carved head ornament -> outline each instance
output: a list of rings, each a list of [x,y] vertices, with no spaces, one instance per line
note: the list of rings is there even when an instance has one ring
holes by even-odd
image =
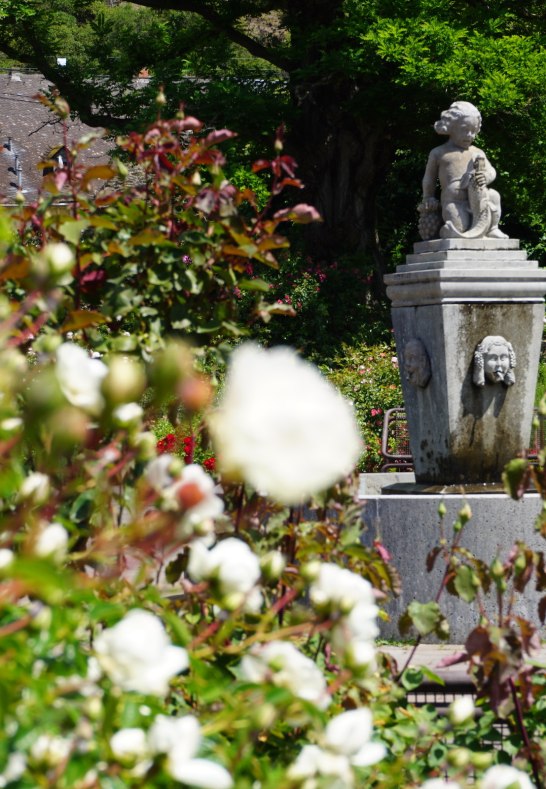
[[[504,337],[491,335],[486,337],[477,345],[474,354],[473,383],[478,386],[484,386],[487,381],[494,384],[499,383],[509,386],[515,384],[515,376],[513,371],[516,365],[516,357],[512,345]]]

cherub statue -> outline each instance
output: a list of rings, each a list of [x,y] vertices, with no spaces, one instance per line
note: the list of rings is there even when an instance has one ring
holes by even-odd
[[[435,132],[449,136],[448,142],[433,149],[430,153],[423,181],[423,200],[419,207],[420,215],[420,233],[424,240],[437,237],[448,238],[456,237],[469,238],[507,238],[498,226],[501,214],[500,194],[487,186],[495,180],[496,173],[483,151],[472,144],[481,127],[481,116],[477,108],[469,102],[457,101],[441,114],[441,119],[434,124]],[[441,200],[439,204],[435,194],[438,179],[441,187]],[[438,216],[440,203],[443,226]]]

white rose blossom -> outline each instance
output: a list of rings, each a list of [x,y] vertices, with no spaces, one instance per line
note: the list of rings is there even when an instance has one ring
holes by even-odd
[[[108,371],[104,363],[97,359],[92,359],[84,349],[72,343],[64,343],[57,350],[56,375],[63,394],[68,402],[92,415],[98,415],[103,407],[104,401],[101,391],[101,385]]]
[[[325,709],[331,701],[324,676],[313,660],[305,656],[292,643],[281,641],[272,641],[262,645],[254,647],[249,654],[244,656],[240,665],[242,678],[251,682],[260,683],[268,681],[275,685],[289,689],[296,696],[314,704],[320,709]]]
[[[258,491],[288,505],[299,504],[318,492],[327,488],[352,471],[362,449],[361,441],[351,404],[311,365],[302,360],[292,349],[280,347],[265,351],[254,344],[244,344],[233,353],[220,406],[210,418],[210,427],[220,469],[231,477],[241,477]]]
[[[11,549],[7,548],[0,548],[0,570],[7,569],[13,562],[15,558],[15,554]]]
[[[176,474],[175,472],[179,469],[179,460],[169,453],[164,453],[149,462],[144,472],[144,477],[157,493],[161,493],[166,489],[173,485]]]
[[[452,724],[459,725],[472,719],[475,711],[474,702],[471,696],[461,696],[454,700],[450,706],[449,711],[449,717]]]
[[[69,536],[67,530],[59,523],[55,522],[44,526],[39,532],[34,545],[34,551],[36,555],[45,558],[51,558],[57,561],[61,561],[65,556],[67,552]]]
[[[46,502],[50,493],[50,480],[48,475],[38,472],[31,472],[22,482],[19,494],[21,499],[30,501],[34,504],[42,504]]]
[[[479,785],[480,789],[535,789],[534,785],[531,781],[527,774],[509,765],[496,765],[489,768],[483,776]]]
[[[6,786],[22,777],[26,769],[26,758],[22,753],[16,752],[9,755],[5,768],[0,774],[0,789]]]
[[[125,428],[140,426],[144,412],[141,406],[134,402],[121,405],[114,409],[113,414],[114,422],[119,426]]]
[[[125,690],[131,690],[143,693],[162,696],[168,692],[170,678],[188,668],[189,662],[186,650],[171,644],[160,619],[150,612],[133,608],[117,625],[103,631],[95,640],[94,647],[98,663],[114,684]]]
[[[172,778],[185,784],[203,789],[231,789],[233,781],[228,771],[220,765],[210,760],[195,758],[201,743],[201,731],[197,719],[191,715],[175,718],[158,714],[148,733],[148,747],[153,754],[166,754],[165,766],[168,773]]]
[[[372,714],[366,707],[339,714],[330,720],[324,732],[322,747],[310,744],[304,747],[288,771],[288,778],[297,781],[305,781],[316,776],[329,776],[337,778],[342,786],[351,787],[355,784],[352,768],[374,765],[386,756],[386,750],[383,744],[371,741],[373,730]]]
[[[143,729],[137,727],[118,730],[110,739],[110,747],[115,758],[120,761],[126,763],[132,763],[148,756],[148,745],[146,733]]]
[[[151,461],[145,470],[144,475],[148,482],[162,497],[162,508],[170,510],[180,510],[182,516],[180,524],[182,531],[191,530],[204,524],[206,525],[221,515],[224,509],[224,502],[215,492],[216,488],[215,483],[211,476],[198,464],[180,465],[179,459],[169,454],[163,454]]]
[[[219,542],[209,550],[203,540],[196,540],[191,544],[188,565],[188,573],[194,581],[211,581],[216,585],[218,593],[223,599],[222,603],[227,603],[231,609],[243,605],[248,611],[258,611],[262,603],[262,596],[257,584],[261,575],[259,560],[246,543],[236,538],[228,538]]]
[[[375,603],[373,588],[367,580],[346,569],[333,564],[325,563],[319,566],[314,580],[310,586],[310,601],[320,611],[333,616],[334,623],[330,631],[330,638],[333,646],[341,654],[345,655],[347,662],[356,669],[362,669],[374,666],[375,654],[374,642],[379,633],[376,621],[378,609]]]
[[[30,752],[30,756],[34,762],[45,765],[49,767],[55,767],[67,760],[71,751],[73,744],[71,740],[57,735],[41,734],[35,741],[31,747]]]

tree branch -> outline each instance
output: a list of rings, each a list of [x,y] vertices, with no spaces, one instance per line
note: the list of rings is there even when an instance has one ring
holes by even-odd
[[[272,48],[263,45],[255,39],[237,29],[220,14],[209,7],[205,6],[201,0],[132,0],[135,4],[159,10],[183,11],[197,14],[218,30],[222,32],[233,42],[247,50],[251,55],[264,60],[285,71],[290,71],[293,65],[291,59],[282,55]]]

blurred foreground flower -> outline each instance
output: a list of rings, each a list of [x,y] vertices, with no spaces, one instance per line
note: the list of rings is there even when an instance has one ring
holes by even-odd
[[[262,594],[256,585],[261,575],[260,561],[245,542],[235,538],[227,538],[209,550],[203,541],[197,540],[191,544],[188,572],[193,581],[210,581],[222,607],[230,611],[244,604],[246,610],[256,612],[262,604]]]
[[[56,375],[62,391],[69,403],[93,415],[99,414],[103,406],[104,402],[101,392],[102,382],[109,370],[99,359],[91,359],[86,351],[73,343],[65,343],[57,349]]]
[[[487,770],[482,779],[479,785],[481,789],[535,789],[534,785],[526,774],[519,770],[511,766],[505,765],[495,765]]]
[[[150,750],[157,754],[166,753],[166,770],[171,777],[185,784],[203,789],[229,789],[234,784],[230,775],[224,767],[207,759],[198,759],[194,758],[200,746],[202,737],[199,723],[195,717],[189,715],[178,718],[158,715],[148,733],[148,742]]]
[[[241,477],[258,491],[286,504],[297,504],[333,484],[352,471],[362,449],[361,442],[352,407],[313,366],[303,361],[289,348],[262,349],[252,344],[247,344],[234,351],[220,408],[211,416],[210,427],[216,447],[220,470],[233,477]]]
[[[188,668],[189,662],[186,650],[171,644],[160,620],[152,613],[138,609],[133,609],[115,626],[105,630],[95,639],[94,648],[100,666],[112,681],[123,690],[131,690],[161,696],[168,692],[169,680],[178,673]]]
[[[367,580],[346,569],[330,563],[324,563],[319,566],[318,571],[310,587],[310,600],[314,607],[325,616],[332,617],[334,621],[330,634],[332,644],[340,655],[344,655],[347,663],[356,670],[375,666],[375,639],[379,633],[376,621],[378,610],[376,605],[372,586]]]
[[[241,663],[241,671],[243,678],[253,683],[270,682],[277,686],[287,688],[296,696],[312,703],[321,709],[325,709],[329,704],[331,700],[328,694],[325,679],[315,662],[301,653],[293,644],[283,641],[272,641],[264,645],[254,647],[249,655],[244,656]]]
[[[214,481],[199,464],[182,466],[179,459],[165,452],[154,459],[148,465],[144,473],[148,483],[161,495],[161,505],[163,509],[172,510],[180,510],[182,514],[180,527],[182,531],[188,528],[194,528],[209,524],[211,520],[221,515],[224,509],[224,503],[215,493],[215,485]]]
[[[385,747],[381,743],[371,742],[372,731],[372,713],[364,707],[343,713],[330,720],[325,730],[323,748],[316,745],[305,745],[288,772],[288,776],[291,780],[308,785],[308,780],[317,776],[328,777],[337,787],[353,787],[354,781],[353,766],[362,767],[372,765],[383,759],[386,753]]]
[[[66,554],[68,546],[69,535],[65,528],[59,523],[51,523],[42,528],[37,537],[34,548],[36,555],[44,558],[48,557],[60,562]]]

